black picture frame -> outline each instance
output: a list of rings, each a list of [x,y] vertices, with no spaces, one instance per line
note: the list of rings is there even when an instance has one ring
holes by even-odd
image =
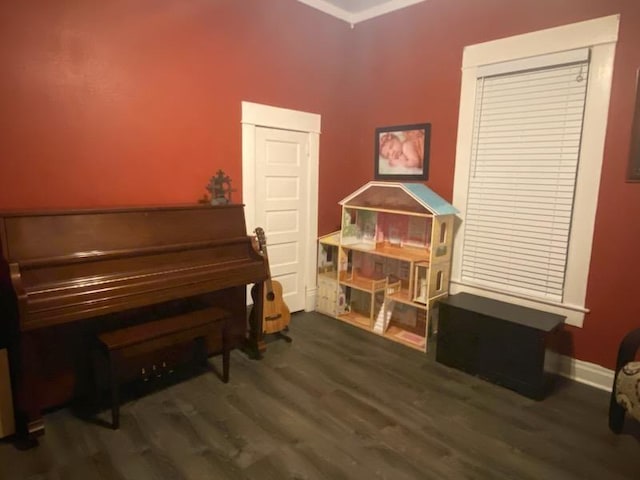
[[[631,144],[627,175],[627,182],[640,182],[640,69],[638,69],[636,76],[636,89],[635,104],[631,136]]]
[[[375,128],[374,179],[388,181],[428,181],[431,123],[422,123]]]

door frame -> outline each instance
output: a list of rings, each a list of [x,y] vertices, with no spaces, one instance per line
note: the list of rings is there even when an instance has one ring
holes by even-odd
[[[256,161],[256,127],[262,127],[303,132],[307,134],[309,149],[307,153],[308,163],[306,186],[308,194],[306,207],[308,214],[306,220],[305,228],[307,235],[303,252],[304,257],[302,263],[304,270],[302,274],[305,291],[305,311],[315,311],[316,285],[317,236],[318,200],[319,158],[319,138],[321,131],[321,116],[317,114],[292,110],[278,107],[242,101],[241,105],[242,111],[241,119],[242,129],[242,194],[245,207],[245,217],[248,232],[252,232],[256,227],[255,223],[256,187],[255,183]]]

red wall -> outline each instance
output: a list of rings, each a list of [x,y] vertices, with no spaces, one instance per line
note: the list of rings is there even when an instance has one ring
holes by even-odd
[[[640,184],[625,183],[635,91],[636,72],[640,64],[640,3],[636,0],[538,0],[534,1],[492,0],[429,0],[419,4],[357,25],[355,30],[353,72],[358,84],[356,104],[358,114],[355,132],[359,139],[353,157],[357,169],[370,171],[373,154],[372,136],[376,126],[432,122],[431,157],[429,186],[449,200],[452,196],[461,75],[460,71],[464,46],[612,14],[622,14],[614,69],[613,84],[594,242],[586,305],[590,310],[582,329],[570,328],[563,353],[613,369],[619,341],[626,332],[640,325],[640,290],[638,283],[640,256],[636,256],[640,234]]]
[[[194,202],[203,195],[210,177],[221,167],[230,175],[238,192],[233,200],[241,199],[241,101],[251,101],[321,114],[324,128],[320,146],[326,158],[341,158],[339,135],[348,126],[339,98],[347,88],[345,46],[353,36],[347,24],[292,0],[122,0],[118,1],[88,0],[4,2],[0,9],[0,64],[4,67],[0,82],[3,100],[0,112],[0,209],[19,208],[134,205]],[[330,168],[322,170],[321,187],[332,176]]]
[[[612,368],[620,336],[640,322],[635,279],[640,263],[633,253],[640,235],[640,185],[623,181],[629,148],[636,68],[640,67],[640,2],[632,0],[431,0],[357,25],[353,30],[345,23],[292,0],[111,0],[33,0],[0,4],[0,90],[3,102],[0,111],[0,209],[19,208],[104,206],[193,202],[204,194],[204,186],[217,169],[224,168],[240,191],[241,155],[240,102],[244,100],[322,114],[319,233],[326,233],[338,227],[339,215],[338,201],[373,177],[373,130],[380,125],[432,122],[430,186],[449,200],[452,194],[462,52],[465,45],[616,13],[622,13],[587,304],[591,310],[582,329],[572,329],[566,354]]]

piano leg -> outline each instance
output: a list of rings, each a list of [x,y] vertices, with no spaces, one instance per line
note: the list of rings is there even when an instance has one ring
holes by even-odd
[[[23,430],[18,433],[15,444],[18,449],[25,450],[35,447],[39,445],[38,437],[43,436],[45,432],[44,423],[42,417],[35,419],[26,421],[26,431]]]
[[[41,406],[39,402],[38,379],[39,368],[35,342],[32,336],[24,333],[19,344],[12,349],[12,356],[16,363],[12,367],[15,383],[14,398],[16,425],[16,447],[20,449],[28,449],[38,445],[37,438],[45,433],[44,421],[42,415]]]
[[[229,380],[230,358],[230,349],[229,326],[229,320],[228,318],[224,320],[222,335],[222,344],[223,382],[227,384]]]
[[[260,282],[253,286],[251,293],[254,302],[249,317],[249,331],[245,349],[246,353],[253,359],[261,359],[266,349],[266,345],[264,341],[264,336],[262,323],[263,313],[264,283]]]
[[[118,374],[119,376],[119,357],[118,353],[114,351],[109,351],[109,376],[111,400],[112,429],[116,430],[119,429],[120,417],[120,407],[119,388],[120,384]]]

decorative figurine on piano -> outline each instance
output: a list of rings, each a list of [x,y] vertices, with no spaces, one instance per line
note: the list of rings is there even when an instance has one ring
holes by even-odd
[[[220,169],[215,176],[211,177],[210,181],[206,188],[210,192],[211,196],[210,201],[211,205],[226,205],[231,203],[231,193],[236,190],[231,188],[231,178]]]

